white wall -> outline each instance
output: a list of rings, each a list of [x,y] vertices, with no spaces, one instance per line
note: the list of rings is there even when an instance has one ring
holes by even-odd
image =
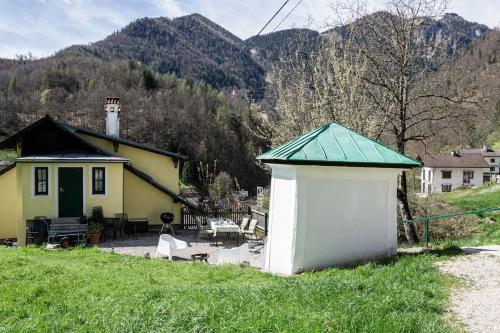
[[[271,196],[267,270],[287,275],[306,270],[351,263],[358,261],[395,255],[397,247],[396,220],[396,191],[398,170],[389,169],[312,166],[294,166],[272,165],[273,173]]]
[[[500,172],[500,156],[484,156],[485,160],[490,166],[490,167],[494,168],[494,170],[488,169],[487,172],[491,174],[499,174]],[[493,162],[491,161],[494,160]]]
[[[296,221],[296,179],[295,168],[288,166],[280,165],[273,169],[273,174],[271,183],[270,204],[270,216],[269,218],[271,222],[268,228],[268,239],[272,240],[272,246],[268,245],[266,253],[268,257],[266,261],[268,264],[272,263],[272,269],[275,273],[286,274],[290,274],[293,264],[293,257],[295,240],[294,236]]]
[[[480,186],[483,182],[483,172],[489,169],[479,168],[435,168],[425,167],[423,169],[425,173],[425,180],[421,177],[421,184],[423,184],[425,189],[423,192],[428,194],[428,185],[431,184],[431,193],[442,193],[442,184],[452,184],[452,191],[465,186],[470,186],[475,187]],[[467,185],[463,183],[463,171],[474,171],[474,178],[470,180],[470,184]],[[442,179],[442,171],[452,171],[451,179]],[[428,179],[428,174],[429,170],[431,173],[431,180]]]

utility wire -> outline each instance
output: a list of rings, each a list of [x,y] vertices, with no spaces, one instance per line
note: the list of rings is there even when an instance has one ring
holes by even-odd
[[[290,1],[291,0],[286,0],[284,3],[274,14],[267,22],[261,30],[253,37],[258,37],[267,27],[281,11]],[[245,44],[244,48],[240,51],[236,57],[235,57],[229,62],[228,67],[233,64],[235,60],[239,58],[249,47],[252,43],[253,39],[247,39],[247,41]],[[213,84],[215,80],[213,78],[209,83],[209,85],[213,85]]]
[[[292,13],[302,2],[304,0],[300,0],[288,13],[279,23],[272,31],[271,33],[276,31],[279,27]]]
[[[258,37],[265,29],[274,19],[289,2],[291,0],[286,0],[285,2],[275,13],[268,21],[264,26],[258,33],[255,37]],[[248,39],[245,48],[238,54],[237,58],[244,52],[245,52],[252,43],[252,40]]]

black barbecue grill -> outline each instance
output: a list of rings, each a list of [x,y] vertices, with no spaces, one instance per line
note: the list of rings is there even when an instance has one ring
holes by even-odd
[[[165,212],[160,215],[161,222],[162,220],[163,225],[160,231],[160,234],[162,234],[164,230],[168,231],[169,230],[174,237],[175,235],[175,233],[173,228],[172,225],[171,225],[174,220],[174,215],[173,213]]]

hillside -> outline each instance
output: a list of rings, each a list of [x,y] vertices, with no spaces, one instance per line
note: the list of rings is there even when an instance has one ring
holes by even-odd
[[[282,54],[290,54],[296,52],[300,49],[305,49],[310,51],[317,50],[321,41],[321,36],[319,32],[308,29],[288,29],[258,36],[255,36],[248,39],[245,42],[251,43],[252,47],[249,49],[252,55],[267,71],[271,70],[272,65],[277,62]]]
[[[317,51],[322,39],[334,36],[345,36],[346,27],[336,27],[322,33],[308,29],[289,29],[249,38],[245,42],[252,43],[249,52],[240,53],[244,44],[242,40],[227,30],[199,14],[193,14],[172,19],[164,17],[138,19],[117,32],[100,41],[87,45],[75,45],[60,51],[57,55],[94,56],[105,60],[122,59],[136,60],[146,64],[159,73],[174,73],[180,77],[207,82],[218,88],[230,88],[234,86],[248,90],[257,95],[266,90],[265,75],[279,59],[281,54],[290,54],[300,50],[307,53]],[[422,49],[422,57],[436,57],[440,54],[446,54],[451,57],[466,47],[479,36],[489,30],[485,25],[469,22],[455,14],[446,14],[440,20],[424,19],[420,38],[433,41],[431,49],[426,50]],[[378,12],[362,19],[368,24],[381,15],[387,15],[383,12]]]
[[[467,47],[460,52],[460,56],[455,57],[449,62],[444,64],[435,75],[453,79],[465,86],[469,82],[475,82],[474,90],[481,106],[480,111],[475,122],[468,124],[458,137],[454,131],[448,131],[437,137],[433,145],[435,149],[446,146],[446,149],[462,147],[477,147],[486,144],[500,148],[500,97],[498,93],[500,89],[500,30],[490,30],[478,37]]]
[[[224,94],[204,84],[194,83],[171,74],[154,73],[145,65],[134,61],[124,60],[107,61],[94,57],[59,55],[54,57],[34,61],[0,62],[0,129],[10,135],[47,114],[68,123],[103,132],[105,123],[104,103],[106,96],[120,96],[123,104],[121,118],[122,137],[160,148],[182,153],[188,156],[191,162],[191,168],[184,181],[196,184],[199,180],[196,169],[200,162],[212,164],[217,159],[217,172],[224,171],[237,178],[243,188],[253,190],[257,184],[265,184],[267,178],[254,162],[253,149],[264,144],[253,137],[248,129],[256,126],[256,120],[247,103],[238,101],[229,102]]]
[[[422,61],[426,61],[429,59],[441,59],[444,57],[453,58],[480,36],[484,35],[489,29],[486,25],[470,22],[453,13],[446,13],[440,19],[422,18],[416,42],[420,45],[419,56]],[[379,21],[380,17],[390,17],[391,14],[382,11],[368,15],[356,21],[357,26],[367,29],[375,22]],[[347,38],[349,34],[348,31],[348,25],[333,28],[322,33],[322,36],[328,38]],[[422,45],[430,45],[426,50]],[[435,66],[439,66],[442,61],[438,61]],[[414,61],[419,61],[419,58]],[[390,21],[388,18],[384,19]]]
[[[219,88],[235,86],[255,90],[261,90],[265,88],[263,79],[264,69],[246,53],[239,55],[243,45],[243,41],[226,30],[199,14],[193,14],[187,16],[171,19],[163,17],[139,19],[131,23],[118,32],[111,35],[101,41],[88,45],[73,46],[59,52],[59,55],[69,55],[94,56],[103,59],[128,59],[143,62],[159,73],[173,73],[182,77],[207,82]]]
[[[123,129],[126,137],[162,148],[181,152],[188,155],[195,165],[191,169],[191,180],[197,182],[196,167],[199,162],[211,163],[218,158],[219,171],[226,171],[238,179],[242,187],[249,189],[266,182],[266,176],[254,162],[255,152],[267,147],[268,142],[256,137],[253,132],[260,118],[244,99],[227,97],[227,91],[234,85],[243,90],[239,97],[251,92],[260,100],[266,93],[266,75],[281,57],[300,51],[317,52],[322,40],[341,28],[324,33],[306,29],[290,29],[250,38],[251,49],[238,57],[245,42],[228,31],[200,15],[194,14],[173,19],[161,17],[139,19],[101,41],[88,45],[72,46],[51,57],[35,60],[24,59],[16,60],[0,59],[0,131],[11,134],[47,113],[65,121],[102,131],[104,122],[102,103],[107,95],[118,95],[124,100]],[[453,77],[466,77],[475,73],[484,77],[484,89],[497,89],[492,78],[498,75],[496,32],[484,33],[484,26],[468,22],[455,15],[449,14],[438,21],[430,21],[423,36],[435,40],[436,48],[448,54],[457,65],[449,65],[457,71]],[[206,86],[203,81],[222,89],[226,94]],[[485,123],[470,125],[474,131]],[[484,106],[492,111],[491,103]]]

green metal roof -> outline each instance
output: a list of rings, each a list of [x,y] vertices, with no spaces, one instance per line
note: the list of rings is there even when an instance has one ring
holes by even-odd
[[[265,163],[288,164],[353,166],[364,167],[407,168],[420,167],[421,163],[366,137],[344,127],[336,123],[331,122],[266,153],[259,156],[258,159]]]

